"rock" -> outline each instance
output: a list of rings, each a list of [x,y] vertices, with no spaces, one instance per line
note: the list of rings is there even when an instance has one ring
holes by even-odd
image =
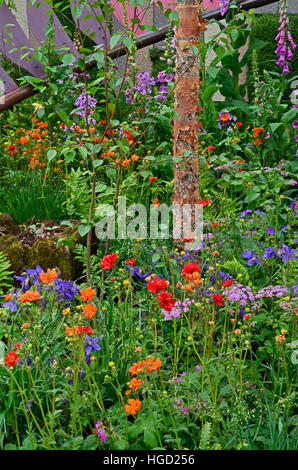
[[[8,235],[10,234],[15,235],[19,233],[19,228],[15,223],[12,217],[8,214],[4,213],[0,213],[0,234]]]
[[[20,274],[24,271],[24,267],[27,263],[28,259],[28,251],[17,238],[16,236],[12,235],[4,235],[0,237],[0,249],[7,257],[11,264],[11,268],[15,274]]]
[[[67,280],[72,278],[72,257],[69,249],[67,246],[60,244],[57,249],[57,238],[50,238],[48,239],[40,240],[34,243],[29,251],[29,258],[26,269],[30,268],[34,268],[37,264],[41,266],[44,271],[48,268],[58,268],[61,272],[63,279]]]

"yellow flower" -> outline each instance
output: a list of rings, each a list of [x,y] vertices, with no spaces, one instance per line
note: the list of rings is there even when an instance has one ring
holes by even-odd
[[[109,364],[109,367],[112,367],[116,364],[113,362],[109,362],[108,366]]]
[[[65,308],[62,312],[63,315],[68,315],[70,313],[70,309],[69,308]]]

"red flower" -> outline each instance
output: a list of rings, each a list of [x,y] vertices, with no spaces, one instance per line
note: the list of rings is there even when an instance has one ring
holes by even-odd
[[[227,280],[223,282],[222,285],[224,287],[230,286],[234,285],[234,281],[232,280]]]
[[[169,312],[173,309],[175,303],[175,299],[172,298],[172,294],[170,292],[164,291],[158,295],[159,305],[161,307],[165,310]]]
[[[196,241],[195,240],[195,238],[193,237],[186,237],[182,240],[184,240],[184,242],[188,243]]]
[[[214,227],[218,227],[219,226],[219,222],[215,222],[211,225]]]
[[[8,367],[12,367],[12,366],[16,365],[19,359],[18,355],[13,351],[9,351],[4,359],[5,362]]]
[[[21,343],[16,343],[14,347],[16,348],[14,349],[20,349],[21,347]]]
[[[160,279],[156,279],[147,283],[148,290],[154,293],[158,293],[165,290],[168,286],[168,281],[164,279],[158,280]]]
[[[101,268],[105,270],[107,269],[111,269],[114,265],[117,259],[117,254],[115,253],[110,254],[112,255],[107,255],[103,257],[104,258],[100,260],[101,266]]]
[[[17,147],[14,145],[10,145],[8,148],[8,152],[12,155],[14,155],[16,150],[17,150]]]
[[[238,173],[240,173],[244,170],[243,169],[241,166],[238,170]]]
[[[200,268],[198,264],[193,262],[184,266],[184,268],[182,270],[182,274],[190,274],[194,272],[200,272]]]
[[[211,201],[204,199],[202,199],[199,203],[200,205],[205,206],[212,203],[211,202]]]
[[[238,127],[242,127],[242,122],[236,122],[236,126]]]
[[[136,264],[136,259],[132,258],[131,258],[127,260],[126,263],[127,265],[131,266],[135,266]]]
[[[210,144],[207,148],[210,150],[216,150],[216,147],[211,145]]]
[[[224,300],[222,295],[218,295],[214,294],[213,297],[213,302],[218,305],[221,306],[223,304]]]

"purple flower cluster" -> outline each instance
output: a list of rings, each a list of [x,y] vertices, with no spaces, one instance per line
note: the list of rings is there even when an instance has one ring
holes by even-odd
[[[240,306],[245,307],[248,301],[248,300],[252,303],[254,302],[254,298],[255,298],[250,287],[248,286],[244,286],[241,284],[234,284],[234,285],[230,287],[223,292],[223,294],[228,296],[228,300],[229,302],[234,301],[238,301],[240,302]]]
[[[265,298],[277,297],[279,298],[285,295],[287,295],[288,291],[289,290],[285,287],[279,285],[273,286],[272,285],[261,289],[258,292],[255,296],[256,299]]]
[[[287,14],[287,10],[288,4],[286,0],[282,0],[280,4],[280,16],[279,21],[280,25],[278,29],[278,33],[275,38],[278,42],[275,52],[279,58],[276,62],[278,66],[283,68],[282,73],[287,75],[290,71],[288,62],[292,60],[294,56],[292,51],[295,50],[296,46],[291,35],[291,29],[289,26],[289,19]]]
[[[224,16],[228,10],[229,6],[230,0],[221,0],[220,5],[221,11],[220,9],[221,13],[221,16]]]
[[[99,419],[96,424],[96,433],[97,433],[99,437],[102,442],[106,442],[107,437],[103,430],[102,428],[101,430],[101,428],[103,424]]]
[[[169,312],[163,309],[162,312],[165,321],[171,320],[174,318],[179,318],[182,312],[187,313],[189,310],[190,306],[194,301],[188,298],[187,298],[183,301],[176,301],[171,311]]]
[[[85,347],[85,360],[87,365],[89,365],[91,362],[91,358],[94,352],[95,351],[99,351],[102,349],[101,348],[98,343],[98,342],[103,336],[91,338],[89,335],[86,335],[85,338],[86,343],[87,343]]]

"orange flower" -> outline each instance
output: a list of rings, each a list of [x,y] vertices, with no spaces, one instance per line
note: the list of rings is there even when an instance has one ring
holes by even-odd
[[[81,299],[84,301],[88,301],[93,300],[93,299],[96,294],[96,290],[92,289],[91,287],[87,287],[86,290],[82,289],[81,288],[80,295]]]
[[[141,372],[145,371],[146,372],[152,372],[155,370],[159,370],[162,364],[160,359],[153,356],[154,357],[151,357],[146,360],[140,361],[136,363],[132,363],[134,364],[129,368],[129,372],[133,375],[137,375]]]
[[[48,124],[46,122],[40,121],[42,122],[37,123],[37,126],[43,128],[48,127]]]
[[[149,183],[152,184],[159,179],[156,177],[154,177],[150,176],[149,179]]]
[[[130,389],[126,391],[125,394],[126,395],[128,395],[132,393],[132,389],[131,391]]]
[[[47,269],[47,271],[46,273],[42,272],[40,274],[40,279],[43,283],[48,284],[55,280],[56,279],[58,275],[56,271],[55,270]]]
[[[6,294],[4,298],[5,301],[7,301],[11,300],[12,296],[12,294]]]
[[[125,406],[125,411],[130,414],[135,415],[137,412],[141,407],[141,401],[137,399],[130,399],[128,402],[129,404]]]
[[[124,159],[122,162],[122,167],[126,167],[130,164],[131,160],[132,159]]]
[[[137,390],[143,383],[144,382],[140,379],[138,379],[134,377],[130,381],[129,387],[130,389],[134,389]]]
[[[39,299],[40,295],[38,291],[33,291],[27,290],[25,294],[20,295],[19,297],[21,301],[21,303],[30,302],[34,301]]]
[[[230,117],[229,114],[225,113],[222,113],[221,116],[221,121],[225,122],[229,121]]]
[[[131,158],[133,161],[137,161],[140,157],[138,155],[134,154],[132,156],[131,154]]]
[[[158,198],[156,197],[155,197],[152,202],[152,203],[155,207],[159,207],[160,203]]]
[[[135,348],[135,352],[139,353],[140,352],[142,351],[142,347],[138,346]]]
[[[30,327],[30,324],[29,323],[25,323],[19,328],[22,330]]]
[[[82,310],[85,312],[84,318],[88,319],[88,318],[92,319],[95,315],[97,311],[97,307],[90,303],[85,306],[84,306]]]

